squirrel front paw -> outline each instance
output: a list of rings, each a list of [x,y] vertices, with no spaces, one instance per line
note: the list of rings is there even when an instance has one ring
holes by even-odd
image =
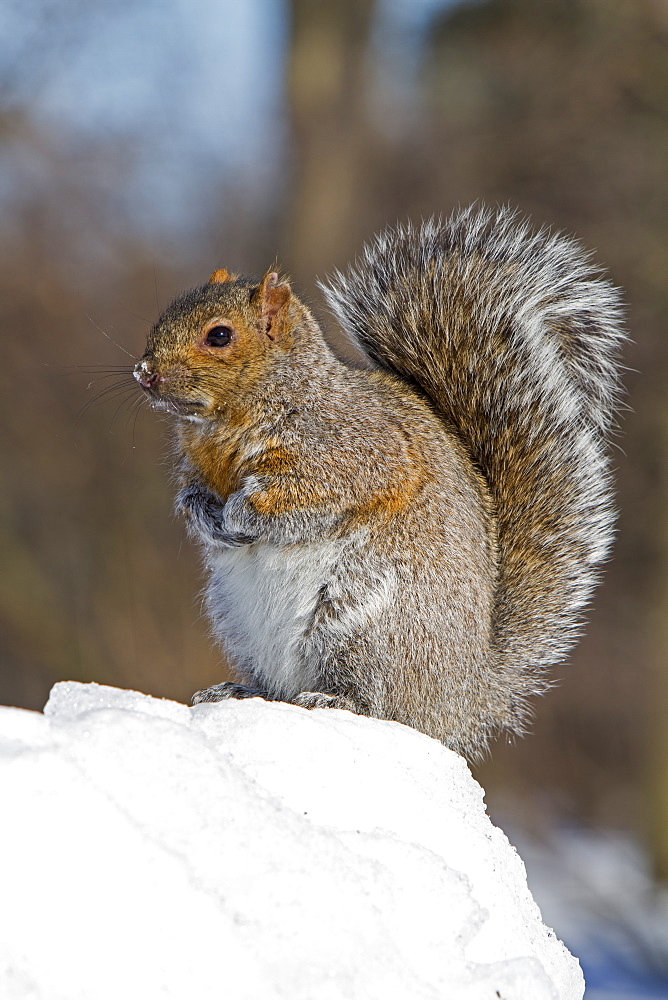
[[[257,539],[249,535],[231,529],[225,525],[225,504],[210,491],[200,483],[192,482],[181,488],[177,494],[175,504],[176,510],[185,515],[190,531],[209,545],[220,547],[233,547],[251,543]]]
[[[265,698],[267,693],[260,689],[244,685],[231,682],[224,682],[196,692],[192,697],[191,701],[191,705],[209,702],[216,702],[229,699],[239,699],[257,697]]]

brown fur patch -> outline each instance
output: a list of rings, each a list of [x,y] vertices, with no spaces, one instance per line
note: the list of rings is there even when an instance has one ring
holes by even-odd
[[[236,276],[231,274],[225,269],[218,269],[213,272],[209,279],[208,284],[225,283],[236,280]]]
[[[242,477],[243,462],[238,437],[227,432],[203,434],[196,425],[185,425],[181,430],[181,443],[184,453],[191,464],[195,467],[206,486],[222,499],[226,499],[239,488]]]

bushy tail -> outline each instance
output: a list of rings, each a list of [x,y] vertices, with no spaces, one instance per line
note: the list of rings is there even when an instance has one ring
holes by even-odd
[[[521,729],[526,697],[545,688],[544,669],[562,657],[577,636],[583,608],[597,579],[596,568],[609,550],[614,519],[609,468],[603,436],[610,426],[618,389],[617,353],[623,337],[619,293],[590,266],[588,256],[574,240],[542,230],[536,233],[511,210],[468,209],[443,222],[429,221],[417,229],[409,225],[381,233],[346,274],[336,273],[324,294],[349,338],[374,362],[419,386],[462,438],[489,485],[497,509],[500,561],[494,632],[500,667],[509,673],[515,727]]]

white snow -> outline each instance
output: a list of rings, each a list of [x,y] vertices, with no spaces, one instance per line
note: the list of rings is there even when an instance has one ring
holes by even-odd
[[[133,692],[68,682],[55,685],[43,714],[0,707],[0,996],[5,1000],[187,1000],[279,1000],[581,1000],[584,986],[578,963],[544,924],[527,888],[523,862],[485,813],[482,793],[463,760],[434,741],[406,727],[330,710],[311,711],[256,699],[190,707]]]

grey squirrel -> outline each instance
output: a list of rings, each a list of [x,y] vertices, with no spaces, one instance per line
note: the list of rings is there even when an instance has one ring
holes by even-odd
[[[407,724],[474,758],[498,730],[525,731],[530,698],[546,689],[546,669],[563,657],[579,631],[582,612],[610,544],[614,517],[606,442],[618,388],[617,354],[623,334],[619,294],[593,269],[580,245],[563,235],[534,231],[507,208],[492,212],[471,207],[442,222],[389,229],[376,237],[353,267],[321,287],[345,334],[372,362],[369,371],[336,358],[311,313],[274,270],[258,281],[216,270],[207,284],[176,299],[154,326],[134,375],[154,404],[178,417],[178,509],[203,547],[208,574],[206,604],[214,631],[240,679],[195,693],[193,703],[258,695],[311,708],[334,707]]]

